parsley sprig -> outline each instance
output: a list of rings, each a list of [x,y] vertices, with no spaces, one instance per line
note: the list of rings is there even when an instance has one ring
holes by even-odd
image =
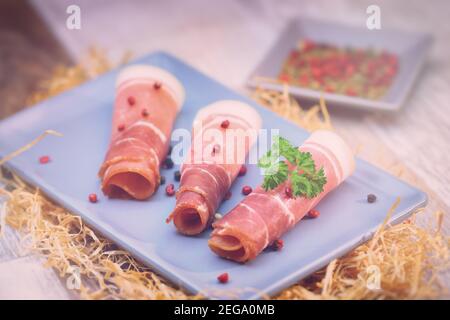
[[[322,192],[327,180],[324,171],[323,167],[317,170],[313,159],[311,153],[301,151],[295,147],[286,139],[276,135],[271,149],[263,156],[258,160],[258,166],[264,170],[264,180],[262,186],[267,191],[273,189],[290,178],[292,193],[294,197],[302,196],[308,198],[313,198]],[[290,169],[287,162],[293,167]]]

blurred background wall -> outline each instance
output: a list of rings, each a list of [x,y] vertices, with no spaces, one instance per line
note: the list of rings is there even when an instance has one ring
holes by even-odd
[[[49,31],[49,27],[39,15],[30,3],[24,0],[0,0],[0,7],[0,119],[6,117],[24,106],[28,95],[37,88],[37,83],[47,77],[49,72],[57,63],[68,63],[70,59],[65,50],[57,39]]]
[[[188,61],[195,66],[233,87],[242,85],[246,77],[271,46],[290,18],[306,16],[323,20],[334,21],[365,27],[367,15],[366,8],[371,4],[379,4],[382,14],[382,28],[396,28],[406,30],[432,33],[436,39],[435,52],[448,47],[445,43],[450,39],[450,2],[446,0],[385,0],[381,1],[365,0],[284,0],[280,1],[266,0],[191,0],[187,1],[175,0],[158,1],[154,0],[31,0],[31,4],[41,13],[51,29],[73,58],[77,59],[86,52],[86,48],[94,44],[108,49],[113,57],[119,57],[127,48],[139,56],[153,50],[167,50]],[[82,30],[69,30],[65,27],[66,9],[70,4],[79,4],[82,14]],[[233,73],[228,72],[232,67]]]

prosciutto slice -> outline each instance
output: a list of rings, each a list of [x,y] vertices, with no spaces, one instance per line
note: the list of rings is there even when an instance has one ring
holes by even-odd
[[[145,65],[134,65],[125,68],[119,75],[116,82],[116,92],[110,144],[104,162],[99,171],[99,176],[102,181],[102,191],[109,197],[132,198],[143,200],[150,197],[155,191],[160,181],[159,165],[165,157],[168,149],[171,130],[177,114],[180,110],[184,100],[184,90],[180,82],[172,75],[166,71],[156,67]]]
[[[224,217],[213,224],[213,230],[208,244],[212,251],[221,257],[240,262],[245,262],[253,259],[267,246],[280,237],[288,230],[295,226],[325,195],[334,189],[348,177],[354,170],[354,157],[348,145],[337,135],[330,131],[321,130],[313,133],[301,146],[300,150],[311,153],[317,167],[323,167],[327,178],[327,182],[324,187],[324,191],[314,198],[310,199],[301,197],[291,198],[285,192],[287,182],[270,191],[266,192],[262,187],[258,187]]]
[[[176,196],[176,205],[168,220],[173,220],[175,226],[180,233],[187,235],[196,235],[203,231],[210,223],[217,209],[239,172],[251,147],[256,140],[258,132],[261,126],[261,120],[259,115],[251,106],[238,101],[226,100],[214,103],[202,109],[198,113],[194,121],[191,147],[181,169],[180,187]]]

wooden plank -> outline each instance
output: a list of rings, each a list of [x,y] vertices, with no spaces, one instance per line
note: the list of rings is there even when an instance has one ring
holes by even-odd
[[[71,61],[65,51],[55,39],[44,22],[26,0],[1,0],[0,5],[0,94],[2,101],[0,109],[0,119],[12,114],[26,106],[27,99],[30,93],[38,89],[37,83],[50,76],[49,72],[59,63],[67,64]]]
[[[0,263],[10,260],[15,259],[21,256],[26,255],[26,253],[21,247],[20,242],[20,238],[18,232],[14,230],[10,227],[6,226],[3,231],[1,229],[0,238]],[[0,204],[1,206],[1,201]]]
[[[61,281],[60,279],[51,268],[44,268],[42,259],[35,256],[27,256],[0,263],[0,299],[55,299],[62,300],[73,299],[77,296],[66,288],[64,281]]]

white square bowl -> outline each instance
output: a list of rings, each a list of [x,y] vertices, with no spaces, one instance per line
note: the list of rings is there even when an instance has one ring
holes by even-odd
[[[374,100],[332,93],[328,93],[297,86],[289,86],[289,92],[294,96],[306,100],[317,101],[322,95],[329,105],[371,111],[398,111],[405,102],[425,61],[426,55],[432,43],[432,36],[425,34],[417,34],[394,30],[371,30],[364,28],[317,21],[303,18],[298,18],[290,22],[275,44],[262,61],[251,74],[247,82],[250,87],[258,87],[280,91],[284,88],[282,84],[266,81],[257,77],[277,79],[279,73],[285,60],[301,39],[311,39],[316,42],[325,43],[339,47],[370,48],[377,50],[384,50],[398,56],[399,62],[399,70],[386,94],[378,100]]]

